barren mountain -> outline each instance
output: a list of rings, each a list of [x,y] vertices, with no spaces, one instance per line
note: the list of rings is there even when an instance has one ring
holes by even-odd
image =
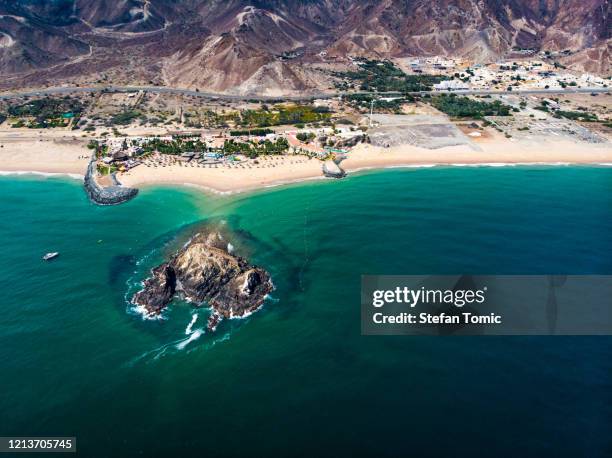
[[[610,44],[609,2],[605,0],[411,0],[404,1],[385,0],[377,2],[367,2],[352,11],[342,33],[336,39],[331,49],[340,55],[348,52],[382,56],[395,55],[454,55],[468,57],[478,61],[494,60],[515,47],[555,50],[568,49],[578,51],[588,50],[598,47],[608,48]],[[610,59],[594,60],[586,66],[609,72]]]
[[[347,56],[394,57],[413,55],[454,55],[468,57],[478,62],[494,60],[517,48],[572,51],[561,62],[579,69],[610,74],[610,1],[606,0],[255,0],[43,0],[0,0],[0,88],[71,82],[157,83],[219,92],[280,94],[329,87],[329,77],[321,68],[346,62]]]

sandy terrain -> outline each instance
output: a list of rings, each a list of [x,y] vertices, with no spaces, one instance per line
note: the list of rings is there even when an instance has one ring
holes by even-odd
[[[18,132],[0,132],[0,172],[16,172],[21,171],[47,173],[60,173],[84,175],[91,152],[86,147],[86,142],[71,137],[51,136],[40,137]]]
[[[385,149],[362,144],[354,148],[340,166],[348,172],[367,169],[438,164],[460,165],[465,164],[563,164],[567,163],[596,164],[612,164],[612,149],[609,144],[591,144],[559,141],[533,142],[491,138],[473,144],[447,147],[433,150],[404,145]],[[209,167],[173,164],[163,166],[141,165],[124,174],[119,174],[118,178],[125,186],[136,187],[160,184],[194,185],[215,192],[237,192],[322,177],[322,162],[301,156],[259,158],[259,164],[249,161],[241,165]],[[44,136],[45,141],[39,135],[11,132],[0,132],[0,172],[30,171],[48,173],[84,174],[90,153],[83,140],[63,135]]]
[[[480,144],[476,152],[472,147],[464,145],[431,150],[410,146],[404,146],[386,149],[373,147],[369,145],[360,145],[352,150],[348,159],[342,162],[341,166],[348,172],[367,169],[438,164],[442,165],[485,164],[563,164],[567,163],[586,164],[612,164],[612,148],[608,145],[590,145],[571,142],[561,142],[541,144],[501,140],[497,142],[490,141]],[[126,186],[138,186],[158,184],[189,184],[220,192],[237,192],[279,184],[319,178],[322,176],[322,163],[316,159],[309,160],[300,156],[260,159],[260,166],[251,164],[251,168],[231,168],[227,167],[207,168],[173,165],[157,168],[140,166],[125,174],[119,176],[119,180]]]
[[[322,162],[302,156],[291,156],[262,158],[258,159],[259,165],[250,160],[244,168],[234,166],[230,168],[226,165],[215,168],[200,167],[188,165],[172,165],[153,167],[141,165],[117,177],[124,186],[135,187],[157,184],[188,184],[202,187],[216,192],[237,192],[286,183],[322,177]]]
[[[505,140],[495,141],[490,139],[485,142],[477,143],[478,151],[466,145],[448,147],[432,150],[410,146],[402,146],[386,149],[363,145],[359,145],[349,154],[349,158],[340,164],[347,172],[362,169],[401,166],[437,164],[519,164],[540,163],[557,164],[564,163],[597,164],[612,164],[612,147],[608,144],[597,145],[593,144],[578,144],[574,142],[545,142],[541,143],[525,142],[514,142]]]

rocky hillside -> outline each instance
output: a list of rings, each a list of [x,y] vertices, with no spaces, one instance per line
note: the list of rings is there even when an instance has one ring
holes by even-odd
[[[80,80],[84,82],[104,81],[166,84],[219,92],[280,94],[329,87],[329,80],[317,64],[340,65],[350,55],[374,57],[393,57],[411,55],[455,55],[469,57],[477,61],[489,61],[504,55],[516,47],[573,51],[561,61],[578,69],[610,74],[610,4],[607,0],[201,0],[0,0],[0,88]]]

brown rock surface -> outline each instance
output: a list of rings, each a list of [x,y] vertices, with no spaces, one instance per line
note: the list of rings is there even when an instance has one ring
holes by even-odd
[[[112,73],[114,84],[146,84],[150,82],[214,92],[278,95],[320,91],[330,87],[329,75],[312,65],[331,59],[335,62],[346,62],[348,55],[384,58],[413,55],[443,55],[467,57],[477,62],[495,61],[516,47],[571,52],[560,61],[578,69],[610,74],[610,0],[379,0],[313,0],[296,2],[291,0],[245,1],[188,0],[179,2],[167,0],[60,0],[51,2],[0,0],[0,77],[0,89],[46,84],[95,81],[106,72]],[[323,50],[328,57],[320,58]]]
[[[186,299],[198,305],[206,304],[212,308],[213,312],[209,321],[209,329],[214,329],[221,318],[240,317],[253,312],[261,307],[266,295],[274,289],[269,275],[265,270],[251,265],[243,258],[230,254],[226,249],[227,243],[217,231],[206,234],[198,234],[169,261],[152,270],[152,276],[144,281],[144,289],[134,295],[132,302],[145,308],[150,315],[159,315],[167,306],[177,292],[182,293]]]

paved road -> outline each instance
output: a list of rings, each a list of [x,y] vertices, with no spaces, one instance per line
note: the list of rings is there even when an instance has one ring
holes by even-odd
[[[497,94],[510,95],[514,94],[527,95],[542,95],[549,94],[553,95],[558,94],[589,93],[605,93],[612,92],[612,88],[592,87],[594,88],[582,88],[560,89],[519,89],[511,91],[493,90],[470,90],[450,91],[450,92],[458,94],[477,95],[492,95]],[[440,93],[441,91],[437,91],[434,93]],[[449,91],[442,91],[448,93]]]
[[[4,92],[0,94],[0,99],[4,99],[21,96],[61,95],[75,93],[120,92],[135,92],[141,90],[154,93],[187,95],[197,97],[232,101],[255,100],[259,101],[284,100],[291,100],[295,101],[317,99],[327,99],[334,98],[348,93],[317,93],[300,96],[286,96],[280,97],[248,95],[232,95],[206,92],[177,88],[153,86],[98,86],[96,87],[58,87],[24,91]],[[413,95],[452,93],[463,95],[508,95],[512,94],[529,95],[552,95],[582,93],[604,93],[611,92],[612,88],[589,88],[543,89],[517,89],[512,91],[492,90],[475,90],[441,91],[430,92],[424,91],[409,93]],[[398,95],[398,92],[381,93],[359,92],[355,94],[387,96]]]
[[[8,92],[4,92],[0,94],[0,99],[5,99],[18,96],[61,95],[75,93],[119,92],[136,92],[140,90],[153,93],[185,95],[204,98],[234,101],[251,100],[265,101],[276,100],[306,100],[318,98],[328,98],[337,97],[337,94],[326,94],[320,93],[301,96],[282,96],[284,97],[232,95],[197,91],[193,90],[177,88],[153,86],[99,86],[95,87],[58,87],[35,90]]]

